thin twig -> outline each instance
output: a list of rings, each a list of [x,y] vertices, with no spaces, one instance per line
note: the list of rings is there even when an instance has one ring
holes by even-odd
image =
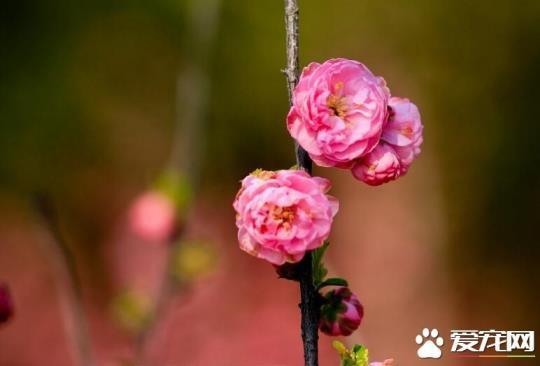
[[[50,240],[47,240],[47,246],[45,252],[49,257],[55,271],[56,280],[60,287],[59,292],[61,299],[62,312],[65,329],[69,339],[72,343],[72,351],[75,365],[84,366],[91,366],[95,365],[93,357],[86,319],[84,313],[82,301],[80,284],[78,279],[75,262],[73,256],[68,247],[60,229],[59,221],[54,207],[49,198],[44,195],[34,195],[33,200],[34,208],[40,215],[51,236]]]
[[[170,274],[171,272],[171,263],[172,261],[170,253],[174,252],[176,243],[169,246],[167,256],[168,261],[162,277],[158,294],[153,307],[153,312],[147,324],[140,331],[137,335],[135,342],[135,366],[143,366],[151,363],[148,362],[146,356],[147,345],[159,324],[170,300],[174,293],[175,288],[173,279]],[[183,233],[179,233],[179,237],[181,237]]]
[[[312,255],[309,251],[298,265],[299,271],[299,276],[301,300],[300,306],[301,312],[301,326],[304,349],[304,358],[305,366],[318,366],[318,336],[319,306],[317,298],[317,292],[313,283],[312,262]],[[285,16],[286,36],[287,66],[284,72],[286,76],[290,103],[292,106],[293,100],[293,91],[298,81],[299,69],[299,8],[297,0],[285,0]],[[312,161],[306,151],[296,143],[295,146],[297,166],[310,174],[312,173]]]
[[[209,72],[211,56],[217,31],[221,5],[221,0],[191,0],[186,2],[189,24],[188,31],[186,35],[187,43],[193,46],[189,53],[190,58],[184,70],[179,73],[176,83],[175,114],[175,124],[174,139],[168,164],[168,169],[178,172],[185,178],[194,195],[199,182],[201,161],[204,149],[204,130],[206,126],[206,109],[209,97],[210,80],[208,76]],[[162,320],[171,299],[179,291],[178,284],[171,274],[174,263],[172,253],[176,252],[185,232],[185,222],[181,229],[168,245],[167,264],[160,281],[159,291],[153,306],[153,313],[149,322],[138,334],[135,345],[135,358],[137,366],[152,365],[151,360],[147,360],[146,353],[149,342]],[[187,220],[191,206],[183,208],[182,219]]]

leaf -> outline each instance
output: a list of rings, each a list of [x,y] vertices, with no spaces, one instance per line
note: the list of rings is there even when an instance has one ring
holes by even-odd
[[[333,277],[335,278],[330,278],[325,280],[318,285],[316,289],[320,289],[327,286],[341,286],[348,287],[348,283],[345,279],[337,277]]]
[[[337,350],[340,355],[340,356],[346,354],[347,354],[348,351],[344,344],[342,342],[335,340],[332,343],[333,348]]]
[[[171,273],[177,281],[190,281],[208,273],[214,268],[216,260],[216,255],[214,247],[211,243],[200,241],[186,241],[178,244],[172,254],[170,259],[171,261]]]
[[[158,178],[154,185],[155,188],[174,202],[176,207],[181,214],[185,210],[191,201],[193,194],[193,190],[187,176],[184,175],[179,172],[171,170],[165,170]]]
[[[351,350],[347,349],[344,344],[338,341],[334,341],[332,344],[334,348],[338,351],[341,361],[340,366],[368,366],[369,361],[368,358],[368,350],[364,346],[356,344],[353,346]]]
[[[319,285],[324,279],[327,274],[327,270],[324,265],[322,261],[323,256],[329,245],[329,241],[325,241],[323,245],[312,252],[312,261],[313,281],[315,286],[319,286]]]
[[[151,311],[151,299],[143,293],[136,292],[132,290],[124,290],[115,296],[111,305],[112,316],[126,329],[133,332],[138,332],[145,326],[152,316]]]
[[[354,356],[355,362],[355,366],[368,366],[369,361],[368,356],[368,349],[365,347],[361,345],[355,345],[352,350]]]

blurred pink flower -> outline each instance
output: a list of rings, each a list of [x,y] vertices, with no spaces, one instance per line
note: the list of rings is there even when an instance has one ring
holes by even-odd
[[[372,362],[368,365],[371,366],[394,366],[394,359],[388,359],[381,362]]]
[[[330,182],[322,178],[309,176],[306,172],[298,170],[282,170],[274,172],[270,171],[257,170],[242,180],[242,186],[233,204],[236,214],[236,224],[238,228],[238,238],[241,249],[257,257],[276,265],[281,265],[287,262],[297,262],[302,259],[306,251],[320,247],[329,235],[333,218],[339,209],[337,199],[325,194],[330,188]]]
[[[175,208],[174,203],[165,195],[157,191],[148,191],[136,198],[129,210],[129,223],[131,228],[137,235],[146,240],[157,241],[168,241],[174,233],[176,221]]]
[[[324,302],[321,308],[321,316],[319,328],[324,333],[333,336],[348,336],[360,326],[364,313],[363,307],[356,296],[346,287],[340,287],[337,289],[331,290],[324,295]]]
[[[293,103],[287,119],[288,131],[308,153],[317,164],[323,166],[334,166],[342,168],[349,168],[355,160],[367,154],[378,144],[387,115],[387,106],[390,95],[384,79],[373,75],[369,69],[360,62],[346,59],[332,59],[321,64],[312,62],[304,69],[293,94]]]
[[[7,322],[11,318],[13,314],[13,305],[10,293],[7,284],[0,284],[0,324]]]

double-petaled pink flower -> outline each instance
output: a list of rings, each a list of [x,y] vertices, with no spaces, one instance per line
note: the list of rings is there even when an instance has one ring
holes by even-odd
[[[324,295],[324,302],[321,308],[321,314],[319,328],[324,333],[333,336],[348,336],[360,326],[364,313],[363,307],[357,297],[346,287],[341,287],[330,291]]]
[[[241,249],[255,256],[266,260],[274,265],[281,265],[287,262],[297,262],[301,260],[306,252],[320,247],[329,235],[333,218],[339,209],[337,199],[325,194],[330,188],[330,182],[322,178],[309,176],[306,172],[298,170],[282,170],[274,172],[270,171],[257,170],[245,178],[233,204],[236,214],[236,224],[238,228],[238,237]]]
[[[358,179],[370,185],[379,185],[398,178],[406,173],[413,161],[420,154],[420,146],[423,141],[422,133],[423,127],[418,109],[415,105],[405,98],[392,97],[389,102],[390,110],[388,121],[384,128],[382,135],[380,144],[371,152],[355,163],[351,170],[353,175]]]
[[[372,151],[379,142],[388,112],[387,108],[390,95],[384,79],[373,75],[369,69],[360,62],[344,59],[331,59],[322,64],[312,63],[304,69],[293,94],[293,103],[287,119],[287,125],[290,133],[318,165],[350,168],[355,160]]]

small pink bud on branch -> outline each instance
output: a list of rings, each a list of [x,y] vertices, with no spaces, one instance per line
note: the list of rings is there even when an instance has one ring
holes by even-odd
[[[363,307],[357,297],[346,287],[340,287],[326,293],[323,298],[323,303],[321,307],[320,330],[324,333],[333,336],[348,336],[360,326],[364,313]]]

